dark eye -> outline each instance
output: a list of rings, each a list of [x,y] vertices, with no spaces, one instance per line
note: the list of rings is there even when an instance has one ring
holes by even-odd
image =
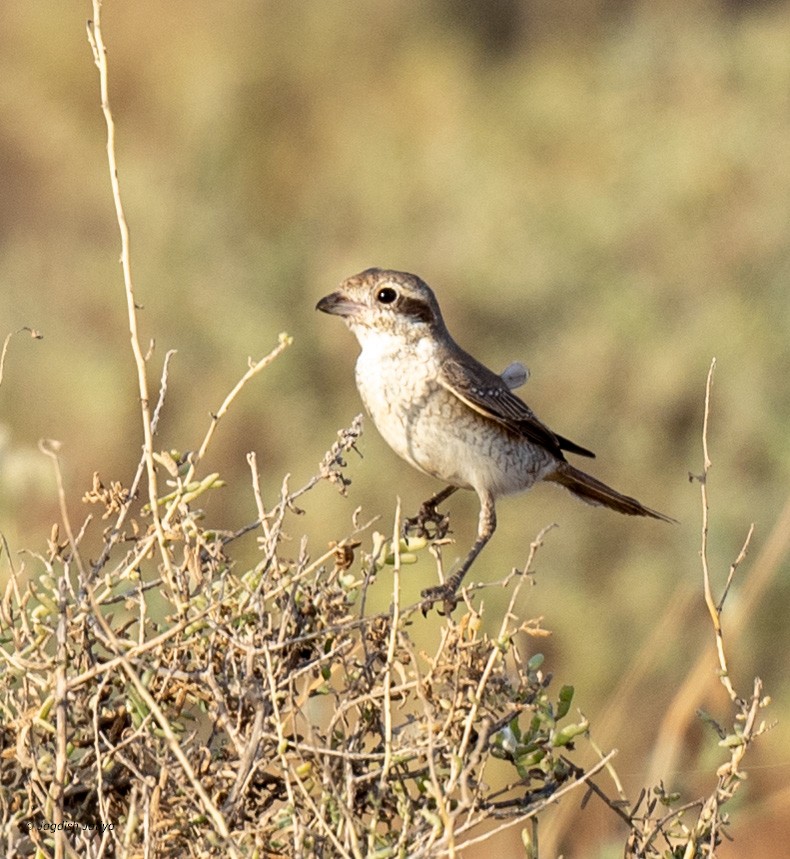
[[[396,290],[390,287],[383,287],[378,292],[376,297],[379,302],[383,304],[389,304],[395,301],[397,297],[397,293]]]

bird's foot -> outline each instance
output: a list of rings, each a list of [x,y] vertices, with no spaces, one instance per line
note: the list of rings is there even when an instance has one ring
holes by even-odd
[[[438,613],[449,616],[458,604],[459,600],[456,590],[449,581],[445,584],[424,589],[421,593],[423,600],[420,607],[424,617],[428,612],[436,603],[441,602],[442,606]]]
[[[449,531],[449,516],[438,511],[435,504],[429,501],[422,504],[417,515],[404,520],[403,525],[404,537],[412,533],[431,540],[438,540],[444,538]]]

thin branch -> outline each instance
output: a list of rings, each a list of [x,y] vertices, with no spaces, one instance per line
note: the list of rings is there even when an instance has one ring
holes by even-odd
[[[153,431],[145,357],[140,344],[137,317],[137,308],[132,277],[130,243],[130,234],[123,207],[115,148],[115,127],[109,99],[109,80],[106,48],[104,43],[101,22],[102,0],[92,0],[93,18],[87,25],[87,35],[99,73],[101,104],[107,131],[106,150],[112,194],[120,236],[121,246],[120,260],[122,268],[131,346],[136,366],[144,440],[144,456],[148,480],[148,497],[156,535],[163,561],[168,572],[172,575],[171,561],[159,512],[157,478],[153,453]]]
[[[61,517],[67,535],[72,557],[77,565],[82,583],[86,580],[86,573],[78,546],[78,540],[75,536],[72,528],[66,502],[66,498],[61,469],[58,455],[61,445],[59,441],[41,439],[38,446],[40,451],[52,460],[56,480],[58,500]]]
[[[384,733],[383,739],[385,755],[380,772],[379,789],[385,790],[392,760],[393,719],[392,706],[392,671],[400,627],[400,579],[401,557],[400,546],[401,524],[401,502],[399,496],[397,499],[393,527],[393,545],[394,553],[393,576],[393,598],[391,607],[390,628],[383,679],[383,707]]]
[[[562,796],[589,782],[590,779],[607,766],[616,755],[618,750],[614,749],[577,779],[569,782],[556,790],[552,795],[537,802],[530,808],[522,814],[475,838],[465,841],[456,848],[458,853],[489,839],[503,831],[537,816],[550,805],[557,803]],[[446,850],[432,855],[449,855]]]
[[[29,332],[33,339],[43,339],[43,335],[34,329],[33,329],[26,326],[18,330],[10,333],[6,337],[3,344],[2,351],[0,351],[0,385],[2,385],[5,361],[9,345],[11,340],[15,335],[25,331]]]
[[[248,369],[225,398],[218,411],[212,415],[209,427],[198,451],[192,460],[191,466],[185,479],[187,483],[192,479],[197,465],[204,457],[219,422],[227,412],[232,402],[248,382],[264,369],[282,353],[286,348],[292,344],[293,340],[286,332],[280,332],[278,339],[278,345],[268,354],[257,361],[250,359]]]
[[[146,456],[144,451],[129,489],[127,500],[122,505],[112,529],[107,536],[100,556],[92,566],[92,572],[94,576],[102,569],[109,559],[113,548],[120,538],[122,533],[121,529],[131,507],[137,496],[139,484],[146,467]],[[155,434],[164,404],[168,385],[169,366],[173,357],[177,354],[176,350],[168,350],[164,359],[160,382],[158,401],[152,417],[152,433]]]
[[[703,453],[703,473],[700,479],[702,511],[702,525],[700,553],[703,575],[704,598],[715,632],[721,682],[733,702],[737,701],[738,697],[731,683],[724,645],[721,614],[725,597],[729,590],[735,571],[746,555],[754,529],[754,523],[750,527],[744,543],[738,556],[731,566],[722,598],[717,605],[713,596],[708,558],[709,505],[708,497],[707,480],[712,463],[710,459],[708,447],[708,432],[712,383],[716,362],[715,357],[711,363],[706,383],[702,439]]]
[[[57,645],[56,664],[53,693],[55,697],[57,738],[54,780],[52,787],[54,792],[53,823],[58,824],[64,823],[64,797],[67,780],[68,757],[67,752],[67,682],[68,660],[67,637],[68,618],[66,581],[68,576],[68,565],[64,564],[61,577],[58,583],[58,618],[56,631]],[[56,831],[55,844],[55,859],[62,859],[65,853],[66,839],[62,827]]]

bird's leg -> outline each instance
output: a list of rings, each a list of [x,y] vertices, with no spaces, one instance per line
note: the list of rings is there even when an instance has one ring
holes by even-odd
[[[429,537],[433,539],[441,539],[447,534],[449,526],[449,519],[447,515],[439,513],[436,508],[460,488],[456,486],[447,486],[422,504],[417,516],[405,519],[403,525],[404,535],[413,530],[420,536]],[[433,535],[426,527],[430,522],[434,527]]]
[[[479,518],[477,539],[458,570],[441,585],[422,590],[424,612],[436,601],[444,600],[445,613],[449,614],[455,607],[458,601],[456,593],[464,577],[477,557],[493,535],[496,527],[496,519],[494,497],[487,493],[480,496],[481,506]]]

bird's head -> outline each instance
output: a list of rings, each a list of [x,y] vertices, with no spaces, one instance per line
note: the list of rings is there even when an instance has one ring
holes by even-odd
[[[376,268],[370,268],[343,281],[338,290],[322,298],[316,306],[318,310],[342,317],[361,342],[371,335],[384,333],[415,341],[445,328],[439,307],[433,292],[423,280],[414,274]]]

